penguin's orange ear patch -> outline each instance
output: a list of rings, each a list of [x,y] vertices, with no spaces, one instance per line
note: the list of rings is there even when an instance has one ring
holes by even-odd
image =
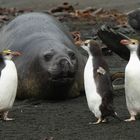
[[[103,67],[99,67],[97,70],[97,73],[104,75],[106,72],[104,68]]]

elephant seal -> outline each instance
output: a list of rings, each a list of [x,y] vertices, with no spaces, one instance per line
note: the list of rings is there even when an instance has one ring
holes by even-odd
[[[2,28],[0,35],[0,50],[6,49],[15,50],[22,53],[21,57],[15,59],[14,61],[16,65],[19,79],[19,85],[17,95],[19,99],[33,98],[50,99],[64,99],[79,96],[81,91],[83,90],[83,73],[84,67],[86,60],[80,53],[77,48],[74,44],[72,37],[66,28],[56,19],[49,14],[33,12],[34,13],[27,13],[19,16]]]

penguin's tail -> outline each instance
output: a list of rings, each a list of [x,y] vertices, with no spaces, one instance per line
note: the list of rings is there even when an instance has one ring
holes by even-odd
[[[123,121],[117,114],[115,111],[112,115],[112,117],[120,121]]]

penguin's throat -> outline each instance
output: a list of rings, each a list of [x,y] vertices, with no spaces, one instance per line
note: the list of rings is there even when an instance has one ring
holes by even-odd
[[[5,59],[7,60],[4,60],[5,65],[8,65],[12,63],[13,62],[9,59]]]
[[[134,51],[133,50],[130,54],[130,60],[134,60],[133,61],[138,59],[139,60],[138,52]]]
[[[129,60],[128,64],[135,65],[139,64],[140,62],[139,58],[136,52],[134,52],[132,53],[131,51]]]

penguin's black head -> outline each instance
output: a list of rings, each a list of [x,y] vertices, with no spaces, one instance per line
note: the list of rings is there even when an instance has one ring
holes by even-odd
[[[139,47],[139,41],[134,39],[123,39],[119,42],[124,45],[131,51],[137,51],[138,53]]]
[[[101,55],[101,50],[99,45],[96,41],[92,40],[86,40],[82,45],[81,47],[88,52],[89,55],[94,55],[92,56]]]
[[[9,50],[3,50],[1,53],[2,55],[5,60],[10,60],[15,56],[17,56],[22,55],[18,52]]]

